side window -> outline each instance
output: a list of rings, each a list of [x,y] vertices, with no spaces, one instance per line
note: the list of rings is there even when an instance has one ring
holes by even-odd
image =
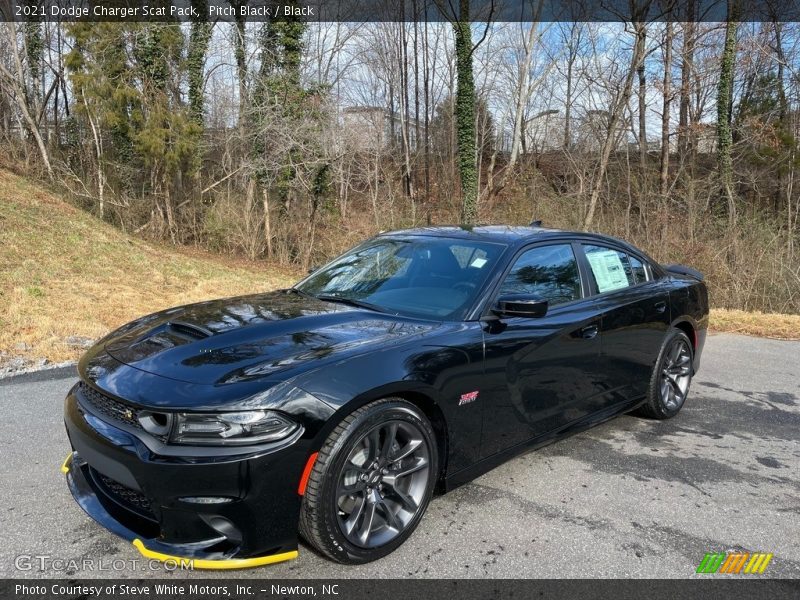
[[[590,269],[590,275],[598,292],[602,293],[633,286],[636,282],[633,266],[627,254],[608,247],[593,245],[583,245],[584,250]],[[637,261],[640,269],[642,264]]]
[[[636,284],[642,283],[648,280],[647,274],[647,270],[642,262],[633,255],[629,255],[630,267]]]
[[[646,275],[648,280],[655,280],[659,279],[659,277],[653,267],[650,263],[646,263],[645,266]]]
[[[517,259],[500,288],[500,294],[523,294],[537,296],[548,301],[552,306],[581,298],[580,279],[576,260],[570,243],[537,247],[525,252]]]

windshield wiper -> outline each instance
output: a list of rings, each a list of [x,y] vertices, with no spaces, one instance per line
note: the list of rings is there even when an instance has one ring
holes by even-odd
[[[322,294],[315,296],[318,300],[341,303],[377,312],[385,312],[383,308],[366,302],[345,297],[329,294]]]
[[[311,298],[315,298],[317,297],[296,287],[291,287],[286,290],[287,293],[292,293],[303,296],[304,297]]]

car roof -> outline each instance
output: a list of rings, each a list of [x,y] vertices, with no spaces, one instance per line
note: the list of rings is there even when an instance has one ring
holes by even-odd
[[[487,225],[465,226],[443,225],[382,232],[378,235],[387,237],[416,236],[423,236],[462,239],[470,239],[491,242],[497,242],[515,246],[524,244],[534,241],[558,238],[593,239],[599,241],[614,242],[637,251],[642,252],[623,240],[601,234],[530,226],[506,225]]]
[[[509,225],[481,225],[471,226],[441,225],[382,232],[380,236],[426,236],[465,239],[481,239],[485,241],[493,241],[507,243],[529,238],[550,232],[556,232],[560,230],[537,227]]]

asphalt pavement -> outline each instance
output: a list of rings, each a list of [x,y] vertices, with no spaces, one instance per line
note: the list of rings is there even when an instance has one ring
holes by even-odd
[[[298,559],[286,563],[224,574],[236,578],[402,578],[413,577],[496,578],[525,577],[642,577],[647,578],[700,577],[694,572],[706,552],[759,551],[775,554],[764,576],[800,578],[800,342],[775,341],[732,335],[713,335],[708,338],[701,369],[695,378],[687,404],[675,419],[659,422],[626,415],[578,435],[513,460],[453,492],[434,498],[418,530],[399,550],[383,560],[356,567],[333,564],[302,544]],[[59,373],[0,380],[0,442],[2,449],[0,500],[0,574],[4,577],[220,577],[217,571],[174,572],[145,563],[132,545],[112,535],[88,518],[73,501],[58,468],[69,450],[61,416],[63,397],[75,378]]]

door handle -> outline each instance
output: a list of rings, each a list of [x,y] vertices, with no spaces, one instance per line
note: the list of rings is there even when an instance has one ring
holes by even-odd
[[[667,305],[665,301],[659,301],[654,305],[655,309],[658,313],[664,313],[666,310]]]
[[[580,336],[585,339],[591,339],[597,336],[599,329],[597,325],[590,325],[580,329]]]

